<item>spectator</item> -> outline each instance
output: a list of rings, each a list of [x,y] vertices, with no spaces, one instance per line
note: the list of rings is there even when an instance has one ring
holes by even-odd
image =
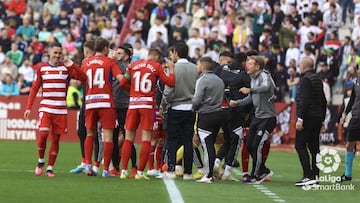
[[[38,36],[36,34],[34,37],[33,35],[32,41],[30,45],[33,49],[34,52],[39,54],[43,54],[45,51],[45,47],[43,43],[39,42]]]
[[[252,32],[250,28],[246,25],[244,17],[241,16],[237,18],[237,24],[234,31],[233,38],[232,40],[235,53],[239,53],[240,51],[240,47],[243,46],[249,46],[252,34]]]
[[[168,31],[166,27],[165,27],[163,22],[161,18],[159,17],[157,17],[155,21],[155,23],[150,29],[148,32],[147,46],[150,48],[153,41],[154,42],[156,39],[157,32],[161,32],[162,34],[162,38],[165,43],[168,44]]]
[[[19,74],[17,79],[17,83],[19,90],[20,95],[27,95],[29,94],[31,89],[32,83],[25,80],[24,81],[24,76],[21,74]]]
[[[2,29],[1,30],[0,42],[0,46],[1,46],[3,51],[5,52],[3,53],[7,53],[11,48],[11,40],[8,36],[8,30],[4,28]]]
[[[145,59],[147,59],[148,51],[142,44],[143,43],[139,40],[136,40],[134,46],[133,54],[132,58],[132,62],[134,62],[138,60]]]
[[[75,39],[73,35],[69,33],[70,34],[67,34],[65,42],[63,44],[63,48],[66,49],[67,52],[71,55],[73,55],[76,48],[76,44]]]
[[[130,28],[133,32],[140,31],[142,32],[142,38],[145,42],[148,38],[148,34],[150,27],[150,22],[145,17],[145,13],[144,15],[145,10],[141,8],[142,9],[137,10],[136,13],[136,17],[135,19],[131,19],[130,24]]]
[[[29,0],[27,3],[27,7],[32,9],[33,13],[33,19],[31,20],[37,21],[39,18],[42,12],[43,8],[43,2],[40,0]]]
[[[24,40],[22,36],[21,35],[17,35],[15,38],[15,43],[17,44],[18,48],[18,50],[22,52],[22,53],[26,53],[25,52],[28,46],[28,42]]]
[[[57,19],[56,26],[58,26],[61,30],[65,32],[68,31],[68,30],[70,26],[70,18],[69,18],[66,10],[62,8],[60,11],[60,14],[58,18]]]
[[[210,29],[207,23],[207,21],[206,17],[202,17],[201,19],[200,17],[200,23],[198,29],[199,29],[199,33],[200,37],[204,39],[207,42],[209,40],[210,34]]]
[[[31,65],[33,65],[39,63],[41,60],[42,54],[40,53],[34,52],[34,51],[33,47],[29,46],[28,46],[26,51],[25,54],[24,58],[30,59],[29,60]]]
[[[5,96],[7,98],[9,98],[11,96],[15,96],[19,95],[19,90],[18,86],[11,73],[6,73],[4,79],[4,83],[3,81],[2,88],[0,90],[0,95]]]
[[[23,51],[22,53],[19,49],[18,51],[18,45],[16,43],[12,43],[11,48],[11,50],[6,53],[6,57],[7,55],[12,61],[15,65],[19,67],[21,65],[23,58]]]
[[[270,16],[266,13],[265,6],[263,3],[261,4],[257,4],[256,11],[252,13],[248,13],[247,16],[254,18],[253,23],[253,36],[252,47],[258,47],[259,41],[259,39],[264,30],[265,23],[266,24],[270,24],[271,22]]]
[[[43,31],[45,27],[45,31],[49,31],[50,32],[54,30],[56,23],[56,21],[55,21],[47,8],[44,8],[42,14],[39,19],[38,30]]]
[[[278,44],[279,42],[279,33],[281,29],[282,25],[281,27],[283,21],[285,17],[284,13],[281,11],[280,7],[280,3],[279,1],[275,1],[273,7],[273,12],[271,17],[272,21],[272,30],[273,42]]]
[[[167,56],[168,45],[164,42],[162,35],[162,32],[157,32],[156,35],[156,40],[152,42],[150,48],[156,48],[158,47],[163,57]]]
[[[53,30],[52,37],[54,37],[59,43],[63,44],[65,42],[66,38],[65,34],[64,33],[61,29],[60,27],[56,26],[54,32]]]
[[[184,9],[184,5],[179,3],[175,5],[176,9],[176,11],[175,15],[172,16],[170,20],[170,24],[171,26],[175,26],[177,24],[176,22],[178,17],[181,17],[181,24],[177,26],[184,27],[189,27],[189,21],[188,16],[185,11]]]
[[[91,3],[86,0],[79,0],[79,4],[83,11],[85,15],[89,16],[96,11],[95,10],[94,4]]]
[[[191,29],[195,28],[199,28],[200,24],[200,20],[201,18],[206,16],[206,14],[203,8],[202,8],[200,3],[196,1],[192,3],[192,12],[191,12],[193,17],[192,18]]]
[[[288,76],[286,81],[289,89],[289,93],[290,101],[295,103],[297,94],[298,87],[300,80],[300,74],[296,71],[296,67],[292,66],[291,65],[288,69]]]
[[[69,15],[73,13],[73,10],[76,5],[75,4],[76,2],[72,0],[64,0],[62,6],[61,4],[61,9],[66,11],[67,13],[67,15]]]
[[[319,6],[318,2],[314,1],[313,0],[312,5],[310,11],[310,12],[305,14],[305,17],[308,17],[312,25],[320,27],[323,21],[323,15],[321,11],[319,10]]]
[[[33,79],[34,81],[35,72],[33,68],[32,69],[32,64],[31,64],[29,59],[25,59],[22,65],[19,69],[18,71],[19,75],[21,74],[24,80],[28,82],[32,83]],[[19,79],[19,76],[18,77]]]
[[[4,54],[1,44],[0,46],[0,64],[2,64],[4,62],[5,58],[5,52]]]
[[[275,91],[276,97],[276,101],[283,102],[284,102],[284,99],[285,95],[287,92],[288,87],[286,79],[288,77],[283,64],[279,63],[276,65],[276,69],[273,75],[274,81],[276,86]]]
[[[167,3],[163,0],[161,0],[158,2],[158,6],[151,11],[150,20],[150,25],[153,26],[156,24],[156,19],[159,18],[165,23],[163,24],[169,24],[170,20],[170,14],[167,8],[165,8],[166,4]]]
[[[172,39],[172,40],[169,45],[172,46],[173,46],[179,43],[185,43],[185,41],[182,37],[182,33],[181,35],[180,31],[176,30],[173,32]]]
[[[116,7],[118,12],[120,13],[125,17],[126,17],[129,10],[130,5],[131,1],[125,0],[116,0],[115,3],[115,7]]]
[[[279,43],[280,47],[283,52],[286,52],[289,47],[289,42],[294,40],[296,36],[296,29],[291,23],[290,18],[285,18],[280,30],[279,35]],[[294,42],[294,47],[295,45],[295,40]]]
[[[343,83],[344,77],[346,76],[346,72],[348,68],[347,63],[347,59],[350,54],[351,46],[351,40],[350,36],[346,36],[343,44],[340,48],[339,55],[339,63],[340,65],[338,79],[337,77],[336,90],[335,88],[336,93],[340,93],[344,84]]]
[[[188,38],[188,28],[183,25],[183,23],[182,16],[178,15],[177,15],[175,19],[175,24],[171,26],[171,31],[173,34],[176,30],[177,31],[180,33],[182,39],[183,39],[187,40]]]
[[[300,51],[296,46],[295,48],[295,42],[296,41],[293,40],[289,41],[289,47],[286,52],[285,61],[285,66],[288,67],[290,66],[290,60],[294,59],[295,61],[295,67],[296,67],[298,63],[299,65]]]
[[[225,24],[220,22],[220,18],[216,16],[214,17],[213,18],[212,23],[208,23],[211,25],[211,32],[216,31],[218,32],[218,40],[220,40],[225,43],[226,43],[226,39],[227,31],[226,33],[227,28],[226,28]]]
[[[289,17],[291,22],[295,27],[297,29],[299,29],[300,23],[301,22],[303,21],[302,17],[301,17],[296,8],[295,4],[291,4],[290,7],[290,15],[287,17]]]
[[[47,0],[46,4],[45,2],[44,5],[44,9],[48,9],[50,14],[53,16],[57,17],[60,13],[60,6],[58,2],[53,0]]]
[[[330,33],[334,31],[336,31],[337,32],[342,23],[341,18],[341,13],[337,13],[335,4],[330,4],[329,10],[323,13],[323,23],[326,29],[326,32],[325,41],[330,38]]]
[[[144,19],[145,19],[149,21],[150,21],[150,16],[153,10],[154,9],[158,6],[157,5],[154,1],[155,0],[147,0],[147,2],[145,6],[144,5],[144,9],[140,9],[144,11],[141,12],[144,14]]]
[[[18,72],[18,67],[11,61],[10,57],[6,56],[4,61],[1,65],[0,63],[0,81],[4,80],[4,77],[6,73],[11,73],[11,75],[13,78],[17,78]]]
[[[111,42],[109,43],[114,43],[117,35],[117,33],[116,29],[112,27],[111,21],[112,20],[108,19],[107,18],[105,26],[101,32],[101,37],[109,41]]]
[[[300,34],[300,51],[304,52],[305,45],[308,41],[309,42],[308,34],[311,32],[312,32],[314,36],[315,36],[321,33],[322,31],[319,27],[311,25],[310,22],[309,18],[304,18],[304,24],[298,31],[299,36]]]
[[[120,33],[124,23],[124,19],[123,17],[117,10],[113,9],[111,12],[110,16],[111,22],[112,27],[115,28],[117,33]]]
[[[127,38],[125,39],[124,43],[126,43],[131,44],[134,48],[136,41],[140,41],[140,42],[142,46],[142,47],[146,47],[145,41],[142,38],[142,32],[140,31],[135,31],[133,34],[129,33]]]
[[[17,16],[19,16],[25,13],[26,9],[26,4],[25,0],[9,0],[5,2],[6,7],[7,5],[8,10],[13,10]]]
[[[35,27],[34,26],[30,24],[30,19],[24,18],[23,21],[23,25],[19,26],[16,31],[16,35],[21,35],[25,41],[30,41],[32,38],[36,33]]]
[[[200,49],[200,56],[205,53],[205,43],[204,39],[199,36],[199,30],[197,28],[193,28],[192,31],[192,35],[189,39],[186,44],[188,45],[189,49],[189,57],[191,58],[195,57],[195,49],[198,48]]]
[[[93,20],[89,22],[88,32],[87,30],[87,32],[92,34],[92,37],[95,38],[99,37],[101,34],[101,33],[95,21]]]
[[[110,7],[108,1],[109,0],[101,0],[100,4],[96,10],[96,14],[97,13],[102,16],[109,16],[110,14]]]
[[[22,21],[19,15],[16,14],[15,11],[10,9],[11,10],[7,10],[7,17],[5,21],[5,25],[7,25],[14,29],[18,28],[18,26],[20,26],[22,22]],[[13,34],[11,33],[9,32],[9,34]]]
[[[88,17],[85,15],[84,14],[81,7],[75,7],[74,6],[73,13],[70,18],[70,21],[76,21],[78,26],[80,30],[81,37],[84,37],[87,31],[89,22],[88,21]]]

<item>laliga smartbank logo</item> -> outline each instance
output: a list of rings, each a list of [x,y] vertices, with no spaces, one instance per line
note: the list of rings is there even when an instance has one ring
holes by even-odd
[[[335,176],[331,174],[337,171],[341,162],[341,160],[340,156],[336,150],[328,148],[323,148],[316,156],[316,165],[319,169],[324,175],[319,175],[321,176],[317,177],[318,184],[310,185],[306,185],[302,186],[303,191],[304,190],[333,190],[337,191],[350,190],[355,190],[355,185],[351,184],[347,184],[341,183],[341,176]]]

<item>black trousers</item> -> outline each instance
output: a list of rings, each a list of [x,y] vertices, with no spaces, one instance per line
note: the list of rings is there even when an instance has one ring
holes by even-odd
[[[251,175],[254,176],[258,176],[260,175],[267,170],[268,170],[262,160],[263,160],[262,153],[264,143],[269,139],[271,133],[275,127],[276,125],[276,117],[268,118],[264,118],[262,119],[254,117],[250,125],[248,133],[247,143],[247,149],[249,152],[253,160],[252,166],[252,170]]]
[[[85,141],[87,134],[87,132],[85,124],[85,103],[81,108],[79,113],[78,122],[78,129],[77,133],[80,141],[80,148],[82,156],[83,157],[85,157],[84,146]],[[94,140],[94,160],[100,162],[102,159],[103,146],[102,137],[102,133],[101,126],[98,122],[97,131],[97,135],[98,135]]]
[[[179,146],[184,145],[184,153],[183,157],[184,161],[184,174],[192,174],[193,150],[192,142],[194,131],[195,113],[191,111],[174,110],[170,108],[167,114],[167,127],[166,125],[167,133],[167,139],[168,161],[168,171],[172,172],[175,171],[176,157],[176,152]]]
[[[127,109],[128,108],[116,108],[117,118],[118,124],[114,130],[113,133],[113,145],[114,145],[112,157],[112,161],[114,168],[118,169],[119,170],[120,159],[118,158],[120,157],[119,153],[119,143],[118,145],[119,139],[119,133],[122,132],[122,133],[125,137],[125,132],[124,128],[125,124]]]
[[[243,127],[244,123],[243,115],[239,112],[232,108],[225,108],[222,113],[221,128],[222,128],[224,133],[223,132],[224,142],[215,158],[217,158],[221,159],[225,157],[225,161],[226,165],[232,166],[234,161],[237,157],[240,146],[240,144],[243,134],[243,130],[242,125]]]
[[[316,155],[320,152],[319,139],[320,130],[322,125],[322,118],[313,118],[311,119],[303,119],[303,130],[299,131],[296,131],[295,147],[298,154],[299,158],[303,171],[303,178],[316,178],[319,174],[319,170],[316,164]],[[311,157],[311,166],[310,161],[308,150],[310,151]]]
[[[204,152],[204,163],[207,174],[208,179],[209,178],[213,176],[213,170],[215,159],[215,150],[214,146],[216,138],[217,135],[220,128],[222,117],[218,114],[222,112],[214,112],[210,113],[198,113],[197,132],[198,133]]]

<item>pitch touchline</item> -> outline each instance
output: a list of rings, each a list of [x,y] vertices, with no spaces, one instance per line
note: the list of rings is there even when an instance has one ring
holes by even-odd
[[[254,185],[255,188],[259,190],[271,199],[276,202],[286,202],[285,200],[280,197],[275,193],[274,193],[264,186],[262,185]]]
[[[163,178],[163,181],[165,185],[169,195],[171,202],[172,203],[184,203],[184,201],[181,194],[176,185],[174,180]]]

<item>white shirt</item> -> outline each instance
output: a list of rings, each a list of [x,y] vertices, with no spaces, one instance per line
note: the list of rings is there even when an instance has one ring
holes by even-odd
[[[305,44],[309,41],[307,36],[309,32],[313,32],[315,35],[315,36],[322,32],[322,31],[319,27],[311,25],[312,26],[306,27],[308,26],[303,26],[299,29],[298,33],[300,36],[300,51],[304,51]]]
[[[35,73],[34,69],[30,66],[26,66],[22,65],[19,69],[18,72],[23,75],[25,80],[29,82],[32,82],[34,79]]]
[[[285,61],[285,66],[289,68],[290,62],[291,59],[295,59],[296,62],[296,66],[298,66],[299,62],[300,54],[300,50],[296,47],[292,48],[288,48],[286,52]]]
[[[152,43],[152,42],[156,41],[156,36],[157,32],[161,32],[162,34],[162,39],[167,45],[168,43],[168,33],[167,29],[163,24],[159,25],[154,24],[150,29],[148,35],[147,43],[147,47],[150,48]]]
[[[192,59],[195,55],[195,50],[196,48],[200,48],[201,51],[205,46],[205,42],[204,39],[199,37],[200,38],[192,38],[194,37],[190,38],[187,42],[188,47],[189,45],[189,55]]]

